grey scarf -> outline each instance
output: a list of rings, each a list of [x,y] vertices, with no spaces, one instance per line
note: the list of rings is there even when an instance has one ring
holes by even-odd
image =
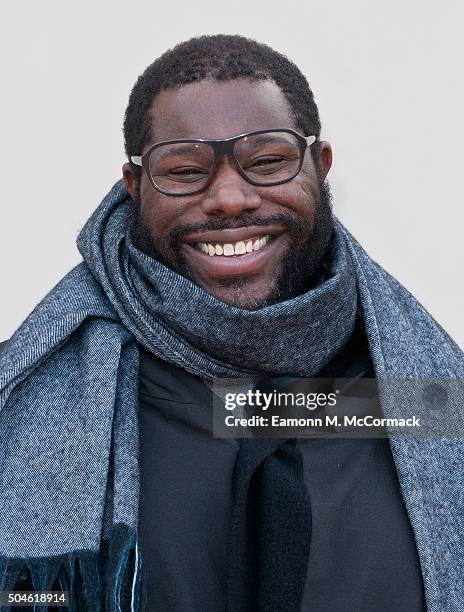
[[[398,283],[372,261],[336,219],[328,277],[304,295],[255,311],[243,311],[223,304],[186,279],[136,250],[127,239],[129,197],[119,180],[92,216],[77,239],[83,259],[43,300],[13,336],[0,356],[0,487],[5,494],[0,497],[0,591],[23,584],[28,571],[35,589],[51,590],[53,586],[71,591],[71,611],[79,609],[99,610],[144,609],[141,570],[143,564],[137,544],[138,490],[138,343],[161,358],[209,380],[217,376],[238,377],[255,373],[310,375],[318,371],[341,347],[352,332],[358,300],[363,313],[377,376],[463,376],[462,353],[414,299]],[[419,551],[425,570],[424,580],[432,610],[443,610],[433,602],[446,602],[446,589],[430,563],[427,550],[430,534],[418,514],[411,522],[425,544]],[[402,441],[395,444],[401,482],[405,488],[413,486],[403,460],[407,450]],[[428,452],[436,471],[442,469],[443,455],[433,453],[433,448]],[[449,517],[444,515],[442,532],[452,533]],[[408,509],[414,514],[417,497],[411,494]],[[450,572],[456,567],[452,552],[448,554]]]
[[[120,186],[115,186],[112,206],[101,206],[88,222],[78,238],[79,250],[97,282],[103,289],[124,326],[147,350],[204,378],[244,376],[259,373],[310,376],[315,373],[341,349],[353,330],[356,311],[356,287],[352,265],[344,244],[342,235],[335,233],[329,277],[312,290],[292,299],[253,311],[235,308],[220,301],[189,280],[134,247],[126,231],[131,202]]]

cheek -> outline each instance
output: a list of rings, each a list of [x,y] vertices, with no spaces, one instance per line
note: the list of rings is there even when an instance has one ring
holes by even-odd
[[[315,205],[319,197],[319,191],[317,185],[307,176],[301,173],[290,183],[273,187],[272,201],[280,206],[285,207],[288,211],[309,221],[313,220]]]
[[[162,194],[155,193],[151,193],[149,197],[141,198],[141,210],[144,223],[148,226],[153,237],[159,240],[169,233],[178,220],[182,213],[179,208],[179,204],[170,200],[166,201],[168,198]]]
[[[140,202],[141,214],[143,222],[149,229],[152,236],[157,239],[163,236],[168,230],[171,222],[172,210],[165,201],[166,197],[154,189],[147,177],[143,173],[140,185]]]
[[[309,218],[313,217],[317,202],[319,201],[320,195],[320,191],[317,177],[313,168],[307,169],[303,167],[299,175],[296,177],[297,181],[296,185],[298,192],[301,209],[303,215]]]

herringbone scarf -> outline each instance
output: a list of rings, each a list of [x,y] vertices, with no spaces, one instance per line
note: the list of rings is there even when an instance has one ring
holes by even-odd
[[[423,332],[437,342],[445,339],[452,351],[459,351],[413,298],[399,284],[373,262],[336,219],[330,255],[330,273],[317,287],[298,297],[254,311],[243,311],[222,303],[185,278],[135,249],[128,239],[127,226],[131,201],[120,180],[92,215],[77,240],[84,261],[71,270],[43,300],[13,336],[0,359],[0,590],[12,589],[27,568],[37,591],[56,587],[71,591],[71,610],[143,610],[141,570],[143,564],[137,543],[138,493],[138,343],[165,360],[206,379],[264,373],[312,376],[337,352],[351,334],[358,301],[363,311],[377,375],[415,372],[396,333],[418,325],[417,351],[424,347]],[[445,360],[435,359],[431,374],[438,374],[447,365]],[[423,370],[430,363],[422,359]]]

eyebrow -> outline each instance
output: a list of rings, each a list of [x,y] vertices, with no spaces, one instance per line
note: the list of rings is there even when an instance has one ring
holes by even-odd
[[[274,142],[288,144],[293,144],[291,140],[282,136],[271,137],[266,134],[255,136],[250,137],[253,138],[252,142],[259,145],[263,144],[274,143]],[[249,141],[242,138],[241,142],[245,142],[247,145]]]
[[[183,145],[168,144],[159,147],[159,150],[164,149],[164,152],[159,153],[158,161],[162,161],[164,159],[168,157],[179,157],[187,153],[189,154],[204,155],[204,147],[200,148],[197,143],[186,143]]]

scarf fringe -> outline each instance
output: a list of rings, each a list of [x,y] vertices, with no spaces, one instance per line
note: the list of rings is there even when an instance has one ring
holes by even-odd
[[[110,540],[103,540],[100,552],[81,550],[58,556],[34,558],[18,558],[0,557],[0,591],[69,591],[69,606],[50,607],[52,612],[139,612],[145,609],[146,595],[142,577],[141,555],[135,534],[125,525],[114,526]],[[14,612],[17,608],[19,612],[25,608],[2,605],[0,612]],[[44,612],[49,608],[41,607]]]

